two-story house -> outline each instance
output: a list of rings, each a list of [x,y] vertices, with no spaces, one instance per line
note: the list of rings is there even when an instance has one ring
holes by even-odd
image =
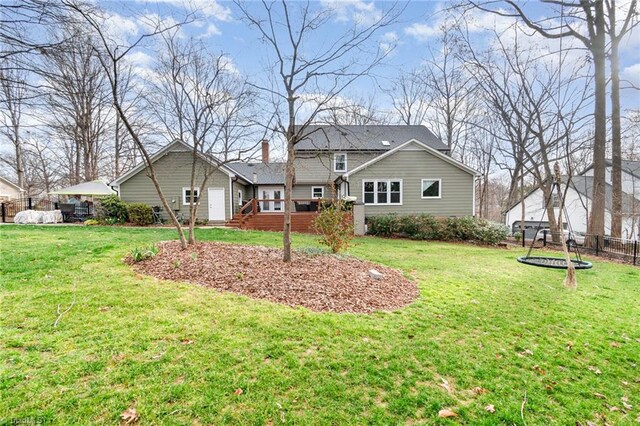
[[[449,148],[424,126],[387,125],[355,126],[311,126],[306,130],[307,137],[295,146],[295,178],[293,190],[294,213],[308,213],[314,211],[319,199],[325,199],[348,196],[365,205],[365,217],[389,213],[406,214],[426,213],[444,217],[473,215],[475,210],[475,171],[449,156]],[[272,223],[279,223],[277,217],[284,209],[284,163],[269,161],[269,144],[265,140],[262,144],[262,161],[258,163],[241,162],[221,164],[205,156],[200,156],[196,182],[202,182],[203,175],[208,174],[207,189],[202,195],[197,189],[193,195],[189,186],[192,160],[190,147],[176,140],[154,155],[153,160],[158,178],[175,211],[186,215],[191,197],[200,203],[198,217],[216,222],[229,221],[235,216],[236,223],[242,207],[246,213],[253,199],[258,213],[272,215]],[[158,198],[142,164],[111,183],[124,201],[160,205]]]

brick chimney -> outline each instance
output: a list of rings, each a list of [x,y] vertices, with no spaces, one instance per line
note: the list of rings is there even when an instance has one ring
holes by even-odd
[[[269,144],[268,140],[262,140],[262,162],[265,163],[269,163]]]

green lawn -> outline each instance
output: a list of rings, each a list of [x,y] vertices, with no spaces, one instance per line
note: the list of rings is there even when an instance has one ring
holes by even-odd
[[[122,411],[135,406],[142,424],[450,424],[523,424],[521,409],[526,390],[526,403],[522,411],[526,424],[635,424],[640,411],[640,268],[594,260],[593,270],[579,271],[577,292],[562,288],[563,272],[520,265],[514,260],[523,250],[490,249],[468,245],[362,238],[349,253],[401,269],[418,280],[421,296],[415,303],[397,312],[368,315],[317,313],[135,274],[122,260],[131,248],[175,237],[173,230],[96,227],[60,227],[0,226],[0,424],[11,423],[12,419],[38,418],[56,424],[118,424]],[[279,246],[281,234],[210,229],[197,232],[200,239]],[[54,329],[58,304],[65,310],[75,294],[76,303]],[[315,245],[314,237],[295,235],[295,247]],[[459,415],[455,420],[438,418],[438,411],[446,407]],[[489,404],[496,406],[494,415],[483,409]],[[484,393],[473,392],[474,387],[488,390]]]

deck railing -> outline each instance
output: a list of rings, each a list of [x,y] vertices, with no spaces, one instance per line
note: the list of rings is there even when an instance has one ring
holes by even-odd
[[[239,210],[239,221],[240,227],[252,216],[257,214],[272,213],[284,213],[285,203],[284,199],[261,199],[253,198],[245,203]],[[324,199],[299,198],[291,200],[292,204],[292,214],[317,212],[325,203],[330,203],[331,199]]]

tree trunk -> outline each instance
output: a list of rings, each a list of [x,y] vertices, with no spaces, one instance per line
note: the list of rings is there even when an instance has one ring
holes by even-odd
[[[293,130],[287,132],[287,159],[285,167],[285,182],[284,201],[285,205],[284,212],[283,245],[283,262],[291,262],[291,240],[290,236],[291,228],[292,187],[293,189],[295,170],[293,162],[295,158],[294,143],[293,139],[294,137]]]
[[[18,182],[17,183],[20,188],[26,189],[25,175],[23,154],[21,142],[19,132],[19,127],[14,125],[14,135],[15,139],[14,142],[15,148],[16,170],[17,178]]]
[[[606,127],[606,71],[604,10],[602,1],[595,1],[595,34],[592,40],[592,52],[594,60],[595,74],[595,127],[593,159],[594,180],[592,198],[592,208],[588,233],[601,236],[605,235],[605,189],[606,185],[605,176],[606,165],[605,161],[607,132]]]
[[[621,136],[620,92],[619,61],[619,37],[611,36],[611,43],[610,59],[611,69],[611,110],[612,132],[612,199],[611,222],[611,236],[619,238],[622,236],[622,159]],[[615,35],[615,6],[609,10],[610,31],[612,35]]]

